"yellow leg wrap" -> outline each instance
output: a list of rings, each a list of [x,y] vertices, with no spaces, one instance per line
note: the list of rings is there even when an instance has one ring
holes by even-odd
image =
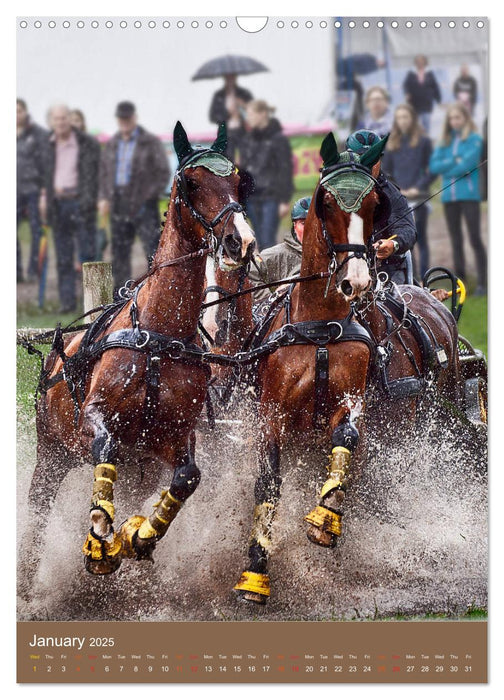
[[[94,473],[93,493],[92,500],[92,505],[98,506],[105,510],[113,522],[115,513],[113,502],[113,484],[117,478],[116,467],[112,464],[106,463],[102,463],[95,466]]]
[[[341,516],[326,508],[324,506],[318,505],[304,518],[305,521],[325,532],[340,536],[342,531],[341,522]]]
[[[119,535],[122,545],[122,553],[123,557],[135,559],[137,557],[137,553],[134,548],[132,540],[135,534],[146,520],[146,518],[139,515],[135,515],[122,524],[119,531]]]
[[[270,596],[270,580],[268,574],[262,574],[249,571],[246,571],[242,573],[239,581],[234,588],[234,590],[255,593],[268,597]]]
[[[155,505],[156,509],[149,519],[144,521],[139,529],[138,536],[143,539],[150,539],[154,537],[159,538],[165,534],[169,526],[178,513],[182,506],[182,502],[176,499],[167,491],[163,491],[161,495],[161,500]]]
[[[272,523],[274,516],[274,511],[275,507],[273,503],[264,502],[261,504],[256,506],[254,510],[254,518],[251,536],[251,542],[257,542],[261,547],[267,551],[271,550],[271,533]]]
[[[349,450],[341,446],[337,446],[332,449],[329,464],[327,468],[329,473],[329,478],[324,484],[321,491],[320,497],[323,498],[333,490],[337,489],[345,491],[348,484],[348,469],[351,459],[351,454]]]

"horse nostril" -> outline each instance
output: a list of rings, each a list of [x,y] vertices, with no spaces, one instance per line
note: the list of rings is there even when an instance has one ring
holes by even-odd
[[[353,292],[353,288],[351,284],[348,280],[345,279],[341,284],[341,290],[344,295],[348,297],[350,297],[351,296]]]
[[[224,246],[228,254],[232,257],[239,256],[241,252],[241,248],[242,244],[240,234],[228,234],[224,239]]]

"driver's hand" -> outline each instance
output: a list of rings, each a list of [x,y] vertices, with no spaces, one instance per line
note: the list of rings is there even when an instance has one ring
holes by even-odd
[[[386,240],[382,239],[373,244],[373,248],[375,249],[377,258],[381,259],[385,259],[389,257],[393,254],[394,250],[394,244],[392,240]]]

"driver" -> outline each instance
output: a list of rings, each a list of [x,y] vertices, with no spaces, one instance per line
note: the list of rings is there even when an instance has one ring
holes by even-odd
[[[408,283],[408,264],[405,254],[412,249],[416,241],[416,230],[413,215],[409,210],[407,199],[400,193],[399,188],[394,184],[380,171],[377,190],[380,200],[375,210],[373,232],[370,239],[370,244],[375,252],[377,263],[377,272],[386,272],[390,280],[398,284]],[[361,155],[381,138],[378,134],[370,130],[362,129],[352,133],[347,139],[346,146],[348,151]]]
[[[290,233],[285,236],[284,241],[279,244],[261,251],[260,255],[255,255],[249,273],[249,278],[254,285],[264,283],[272,283],[281,279],[299,275],[301,266],[302,252],[302,245],[305,222],[311,202],[311,197],[303,197],[295,202],[291,210],[291,216],[292,224]],[[269,297],[271,293],[286,288],[287,284],[270,289],[266,288],[254,293],[254,302],[262,301]]]

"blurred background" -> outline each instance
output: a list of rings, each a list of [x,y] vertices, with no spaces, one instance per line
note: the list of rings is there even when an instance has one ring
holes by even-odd
[[[482,138],[482,155],[486,146],[488,103],[488,20],[484,18],[444,18],[421,20],[400,18],[270,17],[262,30],[251,34],[242,30],[234,18],[82,17],[18,18],[17,55],[17,92],[32,123],[49,132],[54,129],[50,114],[51,106],[63,105],[82,114],[87,135],[99,141],[101,151],[118,131],[117,104],[127,101],[133,103],[139,125],[162,141],[170,173],[157,200],[161,216],[166,207],[176,162],[170,142],[175,121],[181,120],[192,142],[204,144],[214,141],[219,115],[224,114],[229,127],[251,132],[246,104],[259,101],[288,142],[291,153],[292,181],[278,203],[291,205],[297,198],[313,193],[321,161],[318,153],[323,136],[331,129],[342,148],[349,133],[359,127],[392,128],[398,107],[409,104],[433,152],[440,144],[451,107],[462,105],[474,131]],[[22,268],[18,269],[18,316],[20,325],[49,325],[61,307],[52,226],[46,226],[45,279],[41,298],[40,269],[28,269],[34,238],[28,210],[22,207],[17,228]],[[426,233],[430,265],[454,266],[453,244],[440,196],[430,201]],[[224,63],[212,77],[196,77],[207,64],[228,57],[245,59],[261,64],[262,69],[235,73],[234,84],[226,83]],[[96,221],[87,225],[97,239],[95,258],[112,259],[110,220],[100,215],[99,195],[96,191]],[[462,217],[465,275],[470,293],[481,287],[476,254]],[[486,175],[483,167],[479,174],[479,240],[487,247]],[[132,273],[135,277],[146,270],[146,257],[139,234],[135,236],[132,249]],[[277,242],[289,234],[291,223],[285,206],[276,231]],[[426,195],[442,187],[442,179],[433,173]],[[75,244],[74,265],[78,274],[81,262]],[[415,252],[416,265],[420,273],[419,253]]]

